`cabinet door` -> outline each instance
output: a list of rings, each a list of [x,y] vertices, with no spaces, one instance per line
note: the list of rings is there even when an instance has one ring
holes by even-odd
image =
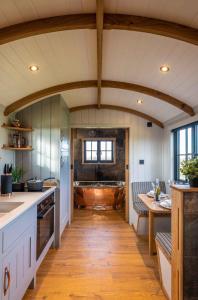
[[[2,271],[3,288],[2,293],[2,300],[21,300],[33,277],[35,268],[36,260],[36,256],[35,233],[35,226],[32,226],[25,232],[21,238],[17,240],[13,250],[3,258]]]
[[[2,293],[2,299],[4,300],[8,300],[15,299],[14,292],[15,289],[17,289],[17,280],[16,276],[17,264],[16,257],[17,249],[15,249],[9,253],[5,258],[4,256],[2,267],[2,288],[3,286]]]
[[[36,233],[36,229],[33,225],[28,231],[25,237],[24,242],[24,259],[23,263],[24,269],[23,271],[24,279],[27,283],[30,282],[34,274],[34,272],[36,261],[36,239],[35,241]]]
[[[18,248],[17,253],[17,273],[16,275],[18,284],[16,292],[17,293],[17,297],[12,299],[16,299],[18,300],[22,299],[22,298],[32,279],[34,275],[34,273],[36,262],[36,254],[35,233],[35,226],[32,226],[26,231]]]

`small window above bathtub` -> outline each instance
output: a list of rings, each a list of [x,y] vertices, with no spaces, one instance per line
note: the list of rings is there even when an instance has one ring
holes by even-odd
[[[115,162],[115,138],[102,138],[98,139],[96,138],[94,139],[83,139],[82,142],[82,161],[83,163],[102,164],[114,164]]]

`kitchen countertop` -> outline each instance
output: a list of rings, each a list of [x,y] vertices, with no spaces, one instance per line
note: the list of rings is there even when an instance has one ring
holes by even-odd
[[[35,205],[39,204],[43,199],[54,191],[55,191],[56,187],[57,186],[53,186],[43,192],[14,192],[10,197],[8,196],[0,196],[0,202],[7,203],[12,202],[10,203],[17,202],[22,202],[24,203],[11,211],[7,213],[0,213],[0,230],[5,226],[12,222],[30,208]]]
[[[171,185],[171,188],[182,192],[198,192],[198,187],[191,187],[188,185]]]

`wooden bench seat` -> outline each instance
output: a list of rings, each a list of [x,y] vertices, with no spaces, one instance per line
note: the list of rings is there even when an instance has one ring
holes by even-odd
[[[163,233],[161,232],[156,234],[156,244],[158,259],[159,270],[160,276],[161,285],[164,292],[164,293],[168,299],[171,299],[171,262],[172,248],[171,233]]]

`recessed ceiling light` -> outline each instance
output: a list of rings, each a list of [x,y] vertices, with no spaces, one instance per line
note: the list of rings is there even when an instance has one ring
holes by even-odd
[[[137,102],[137,104],[142,104],[143,102],[143,100],[142,99],[138,99]]]
[[[39,67],[36,65],[32,65],[29,67],[30,71],[35,72],[39,70]]]
[[[160,71],[164,73],[168,72],[170,69],[167,65],[163,65],[160,67]]]

